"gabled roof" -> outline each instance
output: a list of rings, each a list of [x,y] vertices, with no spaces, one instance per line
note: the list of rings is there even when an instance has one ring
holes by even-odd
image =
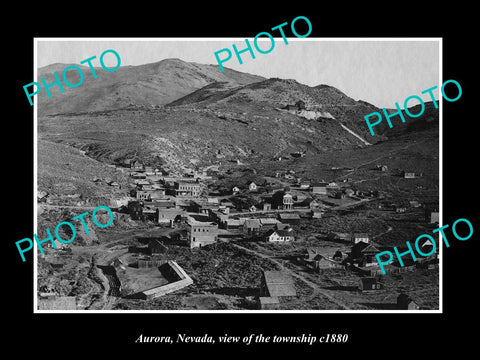
[[[355,238],[369,238],[369,235],[366,233],[354,233],[353,236]]]
[[[359,242],[352,246],[352,252],[361,252],[366,248],[370,245],[369,244],[362,241]]]
[[[372,244],[367,244],[367,246],[365,246],[359,251],[363,254],[376,254],[380,252],[380,250]],[[357,243],[356,245],[361,244],[366,244],[363,242],[359,242],[361,243]]]
[[[285,272],[279,271],[264,271],[264,276],[265,282],[268,292],[271,297],[288,296],[296,296],[296,291],[293,283],[293,279],[290,274]]]
[[[284,237],[293,236],[293,233],[291,231],[285,230],[277,230],[276,232],[279,236]]]
[[[279,230],[285,230],[290,228],[291,229],[290,225],[289,224],[285,224],[280,222],[276,224],[276,228]]]
[[[245,221],[243,219],[243,221],[239,219],[227,219],[226,222],[227,226],[241,226],[243,225]]]

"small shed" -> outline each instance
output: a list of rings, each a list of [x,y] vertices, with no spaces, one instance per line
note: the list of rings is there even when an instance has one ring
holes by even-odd
[[[438,225],[439,221],[439,212],[437,211],[433,211],[432,213],[431,211],[430,218],[430,223],[433,224],[437,223]]]
[[[322,209],[313,209],[311,210],[312,218],[321,218],[324,212]]]
[[[259,219],[246,219],[244,223],[244,231],[248,234],[254,234],[259,232],[262,226]]]
[[[409,171],[403,171],[402,174],[405,179],[412,179],[416,177],[416,176],[415,172]]]

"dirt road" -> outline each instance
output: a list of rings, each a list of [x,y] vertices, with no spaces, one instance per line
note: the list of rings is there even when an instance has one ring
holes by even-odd
[[[312,282],[301,275],[288,268],[284,267],[284,265],[270,256],[251,249],[246,248],[237,244],[231,243],[229,244],[241,250],[254,255],[270,261],[276,264],[283,271],[290,273],[290,274],[303,282],[313,289],[313,293],[310,297],[314,297],[318,294],[320,294],[328,299],[342,308],[346,310],[352,309],[342,302],[333,297],[330,292],[320,288],[318,284]]]

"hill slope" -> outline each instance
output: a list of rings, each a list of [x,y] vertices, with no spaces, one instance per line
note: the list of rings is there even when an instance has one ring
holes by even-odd
[[[38,118],[39,137],[56,142],[63,142],[85,150],[88,155],[108,163],[122,162],[126,158],[138,157],[152,165],[178,171],[207,166],[220,162],[240,160],[245,163],[307,151],[311,155],[329,151],[364,148],[371,143],[387,140],[386,136],[378,135],[371,137],[363,116],[380,109],[363,101],[356,101],[337,89],[327,85],[307,86],[293,80],[269,79],[228,70],[223,74],[214,66],[188,63],[175,59],[169,59],[157,63],[120,69],[112,73],[99,73],[99,78],[77,88],[69,89],[70,93],[45,100]],[[400,124],[391,131],[382,123],[377,132],[396,138],[416,126],[412,127]],[[285,109],[285,105],[293,105],[300,100],[304,101],[306,109]],[[430,120],[438,119],[438,110],[427,114]],[[428,121],[427,128],[439,121]],[[53,65],[48,71],[54,70],[59,65]],[[421,125],[420,118],[414,121]]]
[[[335,88],[327,85],[322,85],[311,87],[301,84],[294,80],[273,78],[233,88],[230,88],[218,83],[211,84],[167,105],[185,108],[206,108],[216,111],[223,111],[239,113],[247,112],[253,108],[265,111],[284,108],[288,104],[292,105],[301,99],[305,104],[307,112],[291,112],[303,117],[312,119],[321,118],[328,118],[335,119],[364,138],[369,134],[363,116],[374,111],[379,111],[376,107],[365,102],[354,100]],[[374,141],[378,139],[369,139]]]

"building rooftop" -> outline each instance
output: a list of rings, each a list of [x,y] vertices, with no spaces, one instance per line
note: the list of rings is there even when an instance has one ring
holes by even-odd
[[[271,297],[288,296],[296,296],[296,291],[293,283],[293,279],[290,274],[280,271],[264,271],[265,284]]]
[[[275,225],[279,223],[280,223],[277,219],[273,218],[262,218],[260,219],[259,219],[261,224],[264,225]]]
[[[300,216],[298,214],[294,213],[281,213],[279,214],[280,218],[285,219],[300,219]]]
[[[261,227],[261,224],[259,219],[246,219],[244,224],[245,226],[250,228],[257,227]]]

